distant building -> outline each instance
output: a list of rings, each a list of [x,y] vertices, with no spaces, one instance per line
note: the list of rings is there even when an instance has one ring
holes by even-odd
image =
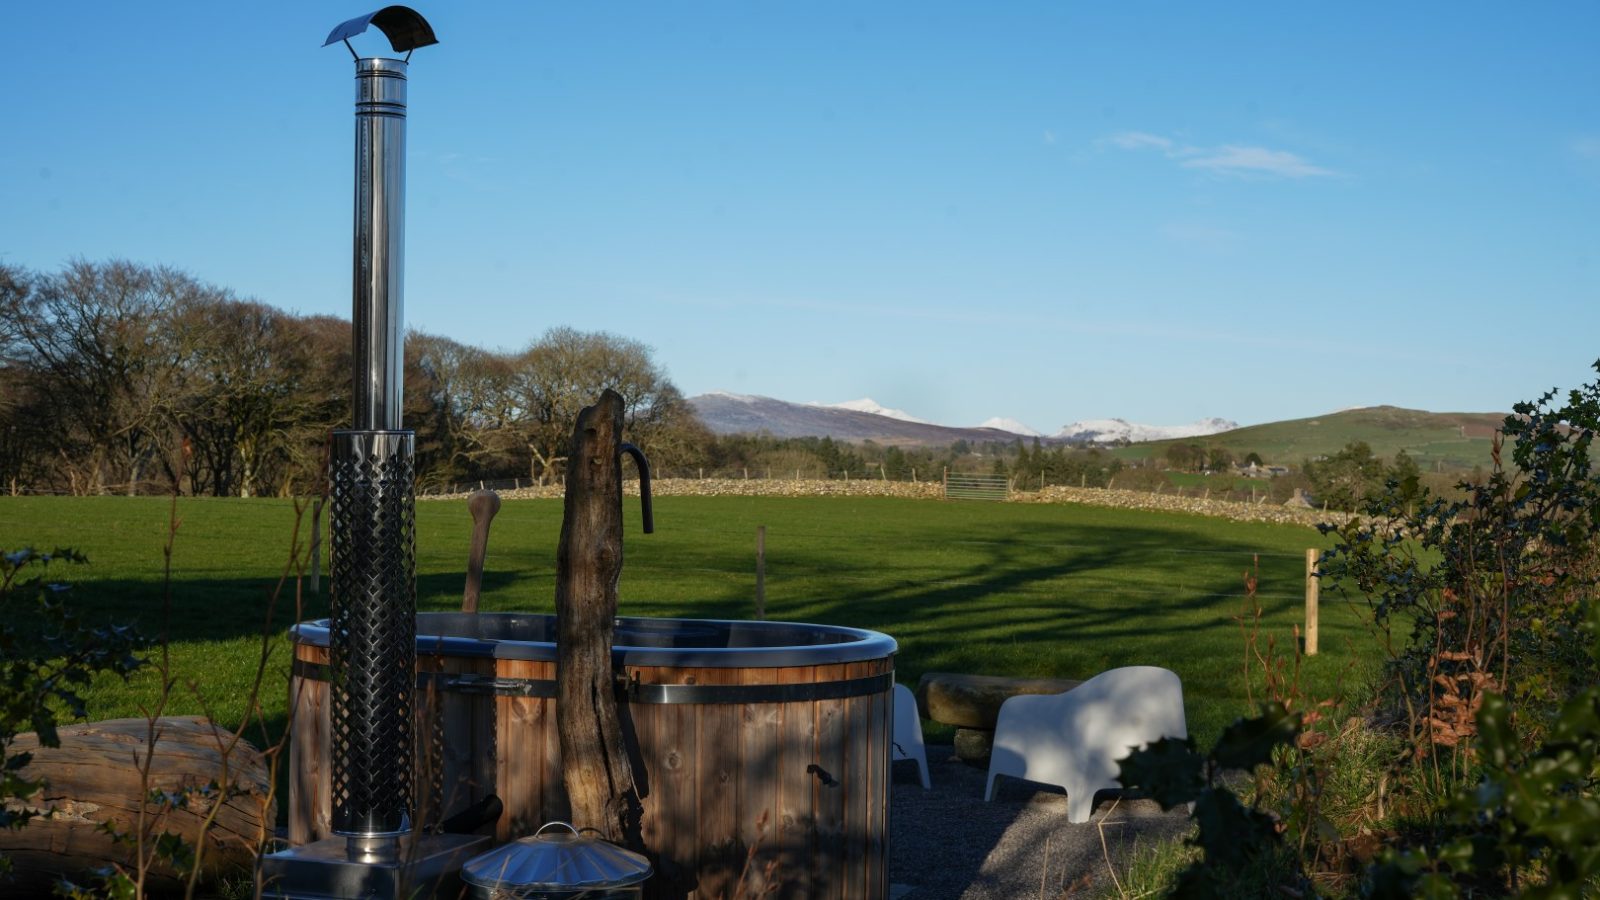
[[[1234,466],[1236,474],[1244,477],[1255,478],[1273,478],[1289,474],[1289,467],[1276,465],[1264,466],[1249,463],[1249,465]]]

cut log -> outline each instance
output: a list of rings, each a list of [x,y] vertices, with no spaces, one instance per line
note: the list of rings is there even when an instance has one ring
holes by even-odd
[[[46,896],[61,877],[88,884],[95,870],[118,865],[132,874],[135,846],[115,841],[101,826],[132,836],[138,828],[141,800],[150,790],[186,797],[186,807],[158,812],[154,803],[147,806],[147,833],[152,837],[173,831],[198,849],[204,827],[202,866],[208,876],[252,868],[258,848],[270,837],[277,811],[263,754],[242,740],[226,758],[230,798],[207,786],[224,783],[223,751],[233,736],[200,717],[168,717],[157,720],[157,737],[147,785],[141,785],[140,766],[148,752],[148,719],[120,719],[60,727],[58,748],[40,747],[36,733],[19,734],[8,753],[32,753],[31,763],[20,771],[25,780],[45,779],[47,787],[30,798],[3,798],[9,808],[22,806],[43,812],[18,831],[0,830],[0,851],[12,862],[14,879],[3,888],[20,896]],[[156,885],[174,886],[177,873],[164,865],[150,869]],[[203,824],[218,802],[225,800],[208,829]]]
[[[564,782],[572,810],[572,823],[580,828],[595,828],[605,840],[642,850],[639,826],[642,807],[619,717],[615,695],[616,681],[611,659],[618,585],[623,563],[620,451],[624,400],[608,388],[595,404],[580,411],[570,449],[557,568],[556,600],[558,661],[556,713]]]
[[[1067,692],[1083,682],[1075,680],[1048,678],[1018,678],[937,672],[929,672],[922,675],[915,693],[921,715],[939,723],[972,729],[994,730],[1001,705],[1011,697],[1019,695],[1054,694]]]

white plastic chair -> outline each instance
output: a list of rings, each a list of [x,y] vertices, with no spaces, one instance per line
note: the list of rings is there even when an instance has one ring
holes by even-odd
[[[931,788],[925,745],[916,700],[911,690],[902,684],[895,683],[893,693],[893,760],[915,760],[919,768],[921,785],[925,790]]]
[[[1181,682],[1173,672],[1158,667],[1136,666],[1105,671],[1066,693],[1051,695],[1021,695],[1008,698],[1001,707],[996,726],[985,797],[992,801],[996,776],[1005,775],[1064,788],[1068,794],[1068,822],[1085,823],[1091,818],[1096,790],[1119,788],[1117,760],[1128,755],[1129,751],[1164,737],[1187,737]]]

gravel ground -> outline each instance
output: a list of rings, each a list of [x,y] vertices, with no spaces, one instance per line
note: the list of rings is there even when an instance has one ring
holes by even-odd
[[[1176,839],[1186,832],[1189,820],[1182,809],[1164,813],[1155,802],[1103,799],[1088,824],[1069,824],[1065,794],[1011,779],[1003,779],[991,804],[983,801],[986,771],[955,760],[951,746],[927,746],[932,789],[925,792],[917,781],[915,763],[895,762],[891,793],[890,878],[893,897],[909,900],[1011,900],[1022,898],[1054,900],[1070,890],[1074,896],[1088,896],[1111,882],[1107,859],[1123,872],[1123,857],[1137,844]]]

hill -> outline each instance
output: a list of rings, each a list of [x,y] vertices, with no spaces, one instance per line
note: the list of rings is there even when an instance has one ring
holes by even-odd
[[[997,441],[1010,443],[1020,439],[1019,435],[996,428],[983,427],[969,428],[950,427],[854,409],[794,403],[767,397],[719,393],[710,393],[689,398],[689,402],[705,425],[715,434],[766,433],[778,438],[825,437],[852,442],[870,441],[893,446],[934,446],[951,444],[959,440],[975,443]]]
[[[1466,470],[1490,464],[1491,438],[1505,418],[1505,413],[1438,413],[1384,406],[1341,411],[1327,415],[1244,427],[1201,438],[1182,439],[1225,448],[1240,456],[1256,451],[1267,463],[1295,465],[1306,459],[1335,453],[1353,441],[1365,441],[1379,457],[1390,458],[1403,449],[1425,470],[1443,471]],[[1121,447],[1113,452],[1128,459],[1163,455],[1175,439]]]

